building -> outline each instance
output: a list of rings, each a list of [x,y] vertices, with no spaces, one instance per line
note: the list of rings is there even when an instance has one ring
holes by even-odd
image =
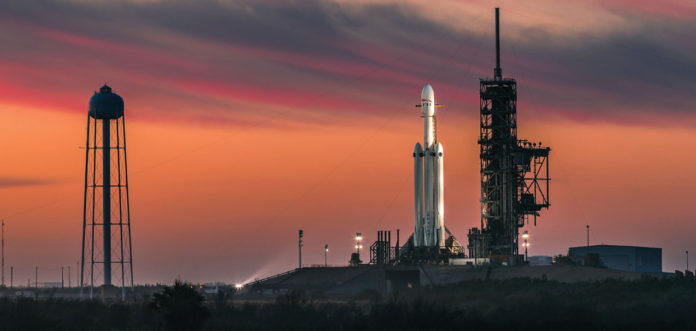
[[[662,272],[662,248],[657,248],[630,246],[604,245],[595,245],[591,246],[570,247],[568,255],[572,257],[585,257],[589,251],[590,256],[594,254],[599,255],[599,260],[601,265],[611,269],[630,271],[658,273]]]

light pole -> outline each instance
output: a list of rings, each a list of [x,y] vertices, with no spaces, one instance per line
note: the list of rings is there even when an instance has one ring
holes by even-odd
[[[356,243],[355,247],[359,258],[360,250],[360,248],[362,248],[361,242],[363,238],[362,237],[361,233],[356,233],[356,235],[355,239]]]
[[[4,243],[5,223],[3,218],[2,223],[2,244],[1,242],[2,250],[2,263],[1,261],[2,267],[2,277],[1,284],[3,288],[5,285],[5,272],[4,274],[5,268],[5,254]]]
[[[328,267],[327,259],[328,249],[329,251],[328,247],[328,244],[325,244],[325,267]]]
[[[527,230],[525,230],[522,236],[524,240],[523,245],[525,248],[525,262],[529,261],[528,260],[528,245],[529,247],[528,239],[529,235]]]
[[[302,255],[301,255],[303,243],[303,230],[300,229],[299,232],[298,248],[299,252],[298,257],[299,255],[299,268],[302,268]]]
[[[587,249],[586,256],[589,256],[589,245],[590,247],[589,241],[590,235],[589,231],[590,227],[589,225],[586,225],[587,231],[587,247],[586,245]]]
[[[686,269],[688,272],[689,268],[689,263],[688,250],[685,251],[686,255]]]

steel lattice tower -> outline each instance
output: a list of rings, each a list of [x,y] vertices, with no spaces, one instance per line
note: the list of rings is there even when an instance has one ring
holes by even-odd
[[[513,78],[503,78],[500,63],[499,11],[496,7],[496,63],[493,80],[480,79],[480,132],[479,136],[481,176],[481,230],[471,229],[469,233],[469,255],[473,257],[510,256],[518,256],[518,229],[524,225],[529,216],[533,216],[535,221],[541,209],[549,207],[548,192],[549,183],[548,168],[549,148],[517,138],[517,84]]]
[[[87,125],[83,219],[82,251],[80,280],[81,296],[85,287],[89,287],[91,299],[95,285],[100,284],[106,286],[121,285],[121,298],[125,300],[125,290],[129,285],[133,290],[133,277],[131,235],[125,132],[124,107],[123,99],[112,91],[109,86],[105,85],[90,98]],[[103,276],[103,282],[98,281],[99,276]],[[112,276],[116,276],[116,282],[112,282]],[[116,265],[116,270],[111,269]]]

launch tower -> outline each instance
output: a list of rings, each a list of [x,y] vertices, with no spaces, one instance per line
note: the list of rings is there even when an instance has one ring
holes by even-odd
[[[124,112],[124,100],[105,84],[90,98],[87,126],[83,217],[82,251],[80,281],[81,295],[85,287],[89,287],[89,293],[92,298],[95,285],[113,286],[118,284],[121,288],[121,297],[125,300],[125,290],[128,285],[133,289],[133,277],[130,218]],[[112,275],[117,279],[114,283]],[[103,282],[98,279],[102,276]]]
[[[517,139],[517,82],[511,78],[503,78],[500,66],[499,9],[496,8],[496,64],[493,80],[480,79],[480,133],[478,142],[480,146],[481,202],[481,229],[474,228],[469,231],[468,242],[469,257],[518,257],[518,242],[519,228],[525,225],[531,215],[535,223],[540,210],[549,207],[549,184],[548,159],[550,148],[538,143]]]

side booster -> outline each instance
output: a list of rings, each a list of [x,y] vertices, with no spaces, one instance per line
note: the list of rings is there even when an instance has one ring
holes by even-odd
[[[442,144],[437,141],[434,92],[430,84],[426,84],[422,91],[421,104],[416,106],[422,108],[422,116],[424,120],[424,144],[416,143],[413,154],[414,160],[415,216],[414,247],[445,247],[444,209],[443,152]]]

